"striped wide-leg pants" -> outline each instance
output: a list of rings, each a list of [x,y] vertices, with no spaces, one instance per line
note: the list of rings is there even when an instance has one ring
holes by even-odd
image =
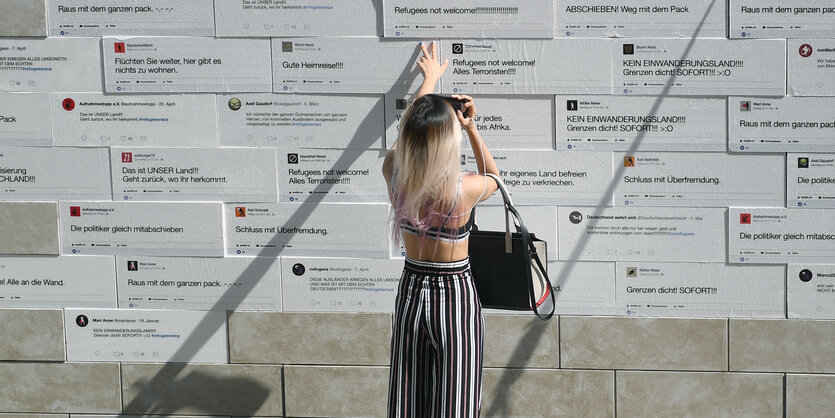
[[[467,259],[455,262],[443,263],[411,260],[407,258],[401,278],[396,304],[395,321],[391,347],[391,360],[388,408],[388,417],[478,417],[480,408],[481,392],[484,320]]]

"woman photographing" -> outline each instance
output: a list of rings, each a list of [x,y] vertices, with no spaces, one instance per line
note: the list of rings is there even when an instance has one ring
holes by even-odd
[[[396,242],[401,238],[406,250],[406,258],[396,301],[394,330],[392,339],[388,411],[389,417],[474,417],[480,414],[484,323],[480,304],[469,268],[468,238],[473,222],[473,210],[476,204],[490,197],[497,189],[496,183],[486,173],[499,174],[495,161],[477,131],[475,122],[476,108],[471,97],[463,95],[447,97],[431,94],[449,62],[439,63],[436,43],[432,43],[431,51],[421,42],[422,53],[417,64],[423,76],[423,81],[415,99],[402,115],[398,139],[386,156],[383,167],[393,210],[393,232]],[[478,174],[461,172],[462,130],[466,132],[478,167]]]

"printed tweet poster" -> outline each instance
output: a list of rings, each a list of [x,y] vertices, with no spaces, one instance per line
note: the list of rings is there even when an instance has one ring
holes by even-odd
[[[95,202],[59,202],[59,213],[62,254],[94,255],[175,256],[223,256],[223,239],[221,203]]]
[[[776,0],[730,0],[730,38],[835,38],[835,7],[830,0],[797,0],[789,3]]]
[[[113,257],[97,256],[81,257],[59,256],[55,257],[37,256],[2,256],[0,260],[0,308],[63,308],[67,307],[116,308],[115,270]]]
[[[275,166],[275,151],[270,149],[230,148],[111,148],[110,153],[113,170],[113,190],[116,200],[161,201],[228,201],[251,202],[275,202],[277,197]]]
[[[615,177],[614,200],[615,206],[679,206],[702,207],[753,206],[770,207],[785,207],[785,184],[782,168],[785,163],[784,155],[770,154],[689,153],[644,153],[614,153],[614,165],[619,167]]]
[[[491,152],[499,168],[499,172],[514,205],[573,205],[610,206],[612,197],[609,189],[612,177],[611,152],[594,152],[568,153],[557,151],[529,151],[499,150]],[[462,157],[462,170],[477,173],[476,161],[471,152],[466,152]],[[500,193],[495,193],[485,204],[502,205],[503,201]]]
[[[817,154],[813,153],[799,154],[788,153],[787,158],[787,208],[835,208],[835,154]]]
[[[307,149],[295,149],[279,150],[277,167],[279,187],[279,202],[312,201],[310,202],[388,202],[388,190],[385,180],[380,171],[385,155],[382,150],[375,150]]]
[[[394,312],[397,292],[403,268],[403,259],[318,258],[308,257],[303,258],[289,257],[281,257],[281,277],[284,299],[284,311],[301,312],[374,312],[389,313]]]
[[[0,93],[0,147],[5,146],[52,146],[52,122],[49,115],[49,94],[43,93]]]
[[[635,97],[597,95],[593,96],[581,96],[561,95],[556,97],[557,150],[666,151],[724,151],[726,147],[726,101],[719,98]]]
[[[217,127],[214,95],[199,94],[183,95],[106,95],[99,93],[52,93],[48,109],[51,113],[55,126],[53,133],[56,146],[123,146],[174,147],[217,147]]]
[[[835,73],[835,39],[788,39],[788,93],[792,96],[835,96],[835,81],[833,77]]]
[[[274,257],[279,256],[312,257],[348,257],[389,258],[388,204],[336,203],[279,203],[275,204],[224,204],[226,228],[226,254],[232,256]]]
[[[633,262],[617,262],[617,309],[619,315],[677,317],[716,317],[785,318],[785,266],[736,266],[723,263],[687,263]]]
[[[265,39],[228,39],[201,37],[138,37],[124,38],[106,37],[101,40],[104,54],[105,93],[184,93],[267,92],[272,90],[269,47],[269,41]]]
[[[829,319],[835,319],[835,265],[829,264],[788,264],[787,271],[787,298],[788,318]]]
[[[0,147],[0,200],[10,201],[31,200],[42,200],[51,201],[67,199],[112,200],[110,188],[110,167],[107,148],[98,149],[29,147]]]
[[[94,92],[102,91],[101,49],[98,38],[2,38],[0,44],[0,91],[23,92],[42,92],[65,91]]]
[[[452,3],[440,0],[427,0],[410,4],[395,0],[383,0],[384,37],[425,37],[429,36],[487,38],[554,38],[554,0],[503,0],[499,2],[488,0],[467,0]]]
[[[556,207],[552,206],[524,206],[516,205],[514,200],[514,206],[519,212],[522,219],[530,233],[534,234],[537,238],[546,242],[547,253],[548,259],[555,260],[557,256]],[[506,227],[504,206],[499,206],[479,205],[475,211],[475,221],[480,230],[499,231],[505,231]],[[512,232],[516,232],[511,215],[511,223],[510,228]]]
[[[548,273],[555,295],[556,306],[554,314],[563,315],[615,315],[615,263],[596,262],[555,261],[548,264]]]
[[[611,94],[611,40],[595,39],[505,40],[483,39],[479,40],[442,40],[440,47],[442,58],[449,59],[449,66],[441,80],[441,91],[447,94]]]
[[[210,363],[226,363],[228,359],[227,336],[227,313],[223,311],[145,310],[117,309],[64,309],[64,325],[66,337],[67,361],[90,362],[161,363],[169,362]],[[184,345],[190,341],[193,346]]]
[[[108,35],[135,36],[215,36],[213,9],[213,0],[194,0],[186,2],[173,2],[165,0],[149,0],[140,2],[129,0],[92,0],[81,2],[77,0],[47,0],[47,8],[50,36],[94,37]]]
[[[314,148],[368,149],[383,149],[384,120],[383,99],[381,95],[288,95],[267,93],[263,94],[249,94],[217,95],[219,141],[221,146],[291,148],[295,147]]]
[[[830,263],[835,250],[835,218],[832,210],[822,209],[797,210],[791,209],[758,208],[730,208],[728,212],[728,261],[732,263],[757,264],[814,263]]]
[[[668,39],[618,39],[613,41],[612,62],[613,94],[618,95],[765,95],[783,96],[786,92],[786,42],[781,40]]]
[[[408,91],[417,91],[422,80],[417,64],[420,54],[417,42],[375,38],[326,38],[272,38],[272,55],[273,87],[274,91],[284,93],[385,93],[395,88]],[[374,54],[374,62],[370,63],[368,57],[371,50]]]
[[[282,37],[335,36],[357,37],[362,36],[373,37],[382,35],[378,21],[382,22],[381,0],[338,1],[334,0],[313,4],[307,0],[246,0],[242,1],[217,1],[214,6],[217,36],[228,37]]]
[[[598,0],[556,0],[558,14],[556,33],[557,37],[650,38],[726,38],[725,24],[727,16],[725,3],[711,0],[679,1],[649,0],[630,0],[619,2],[609,2]]]
[[[801,98],[788,96],[777,98],[737,96],[728,98],[729,135],[728,150],[739,152],[835,152],[835,124],[830,111],[835,104],[835,98],[823,97],[805,97]]]
[[[528,149],[553,150],[554,146],[553,100],[551,96],[532,95],[496,96],[487,96],[481,95],[473,97],[477,107],[477,113],[475,119],[476,126],[480,133],[488,142],[491,150],[506,149]],[[386,143],[389,148],[395,143],[398,137],[401,117],[411,100],[404,95],[386,94]],[[467,136],[463,134],[463,149],[471,149]]]
[[[277,259],[235,257],[213,258],[181,257],[153,257],[119,256],[116,260],[116,267],[119,307],[123,309],[176,309],[199,310],[268,310],[281,311],[281,285],[279,264]]]
[[[724,262],[725,258],[725,208],[704,208],[620,207],[609,208],[579,207],[558,207],[558,241],[559,260],[612,261]]]

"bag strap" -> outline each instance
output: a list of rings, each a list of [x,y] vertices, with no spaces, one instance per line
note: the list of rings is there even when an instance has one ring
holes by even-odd
[[[512,243],[510,227],[510,220],[512,215],[516,232],[520,233],[522,240],[525,260],[529,260],[529,262],[535,262],[539,269],[543,274],[547,286],[546,291],[551,300],[552,310],[543,316],[538,311],[533,288],[533,274],[530,268],[526,269],[526,273],[530,304],[536,316],[543,320],[548,320],[553,316],[555,309],[555,298],[551,283],[546,269],[543,265],[537,252],[531,236],[520,216],[518,210],[513,206],[512,201],[503,182],[499,177],[491,173],[485,174],[490,177],[496,182],[504,200],[505,218],[505,249],[506,253],[512,253]]]

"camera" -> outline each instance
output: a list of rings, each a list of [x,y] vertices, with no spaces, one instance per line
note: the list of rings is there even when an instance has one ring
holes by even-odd
[[[448,102],[451,106],[454,112],[460,110],[465,118],[469,117],[468,110],[463,105],[468,102],[468,100],[462,99],[457,99],[450,96],[440,95],[434,94],[433,96],[440,98]]]
[[[813,273],[808,269],[804,269],[800,271],[799,276],[800,280],[804,282],[809,282],[813,277]]]

